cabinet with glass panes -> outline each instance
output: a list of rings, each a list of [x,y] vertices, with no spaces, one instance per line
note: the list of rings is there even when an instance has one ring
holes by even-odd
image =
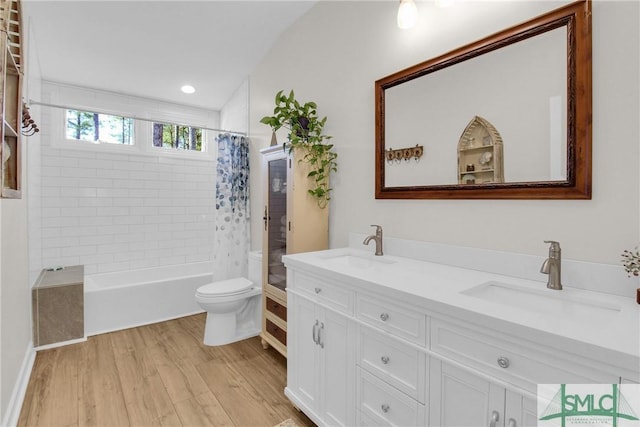
[[[299,162],[295,154],[290,154],[280,145],[261,150],[262,157],[264,189],[262,262],[263,266],[263,313],[261,338],[264,349],[271,346],[286,357],[287,319],[286,270],[282,260],[282,255],[328,249],[328,208],[320,208],[316,199],[308,193],[308,171],[303,162]]]

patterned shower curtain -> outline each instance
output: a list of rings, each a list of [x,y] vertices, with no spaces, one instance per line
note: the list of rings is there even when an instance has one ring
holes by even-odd
[[[222,280],[237,277],[247,277],[248,252],[250,245],[249,178],[249,140],[242,136],[220,133],[216,139],[218,144],[216,195],[215,228],[213,253],[214,280]]]

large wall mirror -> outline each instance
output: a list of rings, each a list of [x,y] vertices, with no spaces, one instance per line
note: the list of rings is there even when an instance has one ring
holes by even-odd
[[[440,56],[378,80],[375,84],[376,113],[376,198],[417,199],[444,198],[498,199],[591,199],[591,1],[578,1]]]

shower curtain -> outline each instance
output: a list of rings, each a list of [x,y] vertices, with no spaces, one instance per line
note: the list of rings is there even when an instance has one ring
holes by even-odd
[[[249,177],[249,140],[242,136],[225,133],[217,136],[216,140],[218,145],[217,168],[215,226],[213,256],[214,280],[222,280],[237,277],[247,277],[248,250],[250,246]]]

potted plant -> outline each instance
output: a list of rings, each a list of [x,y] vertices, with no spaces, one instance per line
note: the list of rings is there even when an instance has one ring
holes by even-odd
[[[632,251],[624,250],[622,254],[622,262],[623,266],[629,277],[636,277],[640,276],[640,252],[637,247]],[[640,289],[638,287],[636,297],[637,303],[640,304]]]
[[[319,206],[325,209],[330,199],[329,174],[337,170],[337,154],[333,150],[333,145],[326,142],[333,137],[323,133],[327,118],[319,118],[317,114],[317,106],[315,102],[307,102],[303,104],[296,99],[293,90],[286,96],[282,90],[275,95],[275,107],[272,116],[263,117],[260,122],[271,127],[273,133],[283,127],[289,130],[288,141],[283,144],[283,148],[291,153],[295,150],[301,150],[301,161],[307,163],[310,169],[308,176],[312,183],[309,194],[316,198]]]

